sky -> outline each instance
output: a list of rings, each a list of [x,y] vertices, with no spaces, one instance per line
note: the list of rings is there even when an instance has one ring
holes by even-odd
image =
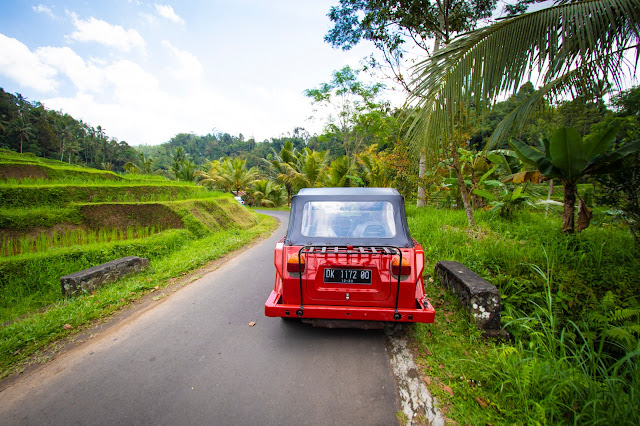
[[[133,145],[153,145],[166,142],[178,133],[208,134],[221,132],[261,141],[291,133],[297,127],[303,127],[313,135],[321,132],[325,119],[313,115],[313,106],[303,91],[329,81],[333,72],[347,65],[358,66],[360,60],[374,51],[373,45],[362,43],[348,52],[333,48],[322,39],[332,26],[327,13],[339,0],[246,0],[170,1],[117,0],[101,1],[71,0],[0,0],[0,86],[8,93],[20,93],[30,101],[41,101],[47,108],[65,112],[96,127],[100,124],[109,136]]]

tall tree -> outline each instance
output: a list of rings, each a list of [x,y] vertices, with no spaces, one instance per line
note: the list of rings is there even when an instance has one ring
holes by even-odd
[[[353,157],[361,147],[362,139],[353,131],[359,116],[384,106],[376,98],[384,86],[380,83],[364,83],[358,79],[359,72],[347,66],[334,72],[331,81],[327,83],[323,83],[317,88],[305,90],[305,95],[310,98],[314,104],[328,108],[334,113],[329,117],[328,130],[341,136],[344,144],[345,152],[348,157]]]
[[[413,90],[404,74],[406,56],[414,46],[424,54],[432,54],[438,51],[442,45],[446,45],[453,36],[474,29],[482,20],[490,17],[495,8],[496,0],[340,0],[340,5],[330,9],[329,16],[335,25],[325,37],[326,41],[337,47],[347,50],[359,43],[362,39],[371,41],[383,56],[386,65],[385,69],[390,70],[393,78],[409,93]],[[419,178],[425,177],[427,164],[426,149],[420,154],[419,171]],[[417,202],[418,206],[424,205],[426,196],[424,185],[419,183]],[[371,65],[375,67],[379,65],[371,55]],[[432,51],[429,41],[433,40]],[[454,152],[454,159],[458,155]]]
[[[378,51],[382,54],[386,69],[390,71],[394,80],[398,82],[406,91],[411,91],[405,74],[406,65],[404,61],[408,53],[414,48],[418,48],[424,54],[430,54],[437,49],[440,43],[446,43],[453,35],[474,29],[482,19],[489,18],[495,8],[496,0],[340,0],[339,5],[331,7],[328,15],[335,25],[325,36],[325,40],[334,47],[349,50],[363,40],[371,41]],[[371,56],[371,65],[380,66]],[[435,47],[431,40],[436,41]]]
[[[416,143],[425,144],[427,151],[433,155],[445,150],[451,150],[453,145],[455,112],[472,104],[480,111],[488,109],[499,95],[515,91],[523,81],[527,81],[537,74],[541,76],[543,87],[531,95],[502,121],[489,141],[489,148],[521,125],[533,109],[551,93],[558,94],[577,91],[584,95],[591,82],[606,78],[621,86],[625,74],[631,70],[624,56],[631,50],[637,61],[640,37],[640,0],[594,0],[570,2],[559,0],[559,5],[499,21],[492,25],[464,34],[433,55],[417,65],[411,100],[422,112],[412,126],[411,134]]]

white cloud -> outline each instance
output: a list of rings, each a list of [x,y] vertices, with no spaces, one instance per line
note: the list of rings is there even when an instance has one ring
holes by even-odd
[[[165,5],[155,4],[155,8],[159,15],[171,21],[182,25],[185,23],[183,19],[175,13],[173,7],[169,5]]]
[[[52,67],[44,63],[21,42],[13,38],[0,34],[0,73],[14,80],[22,86],[32,88],[41,92],[55,92],[57,85],[55,78],[56,74],[56,70]]]
[[[121,26],[109,24],[105,21],[91,17],[86,20],[79,19],[75,13],[68,12],[72,19],[73,23],[77,30],[72,33],[69,37],[72,39],[85,42],[92,41],[128,52],[134,48],[139,48],[144,49],[145,45],[145,41],[137,31],[132,29],[126,30]]]
[[[205,71],[203,66],[196,56],[187,51],[181,50],[172,45],[169,41],[164,40],[160,43],[167,49],[168,49],[173,59],[171,62],[172,67],[169,72],[175,78],[186,82],[197,83],[201,82],[205,76]]]
[[[87,92],[102,93],[105,79],[103,69],[92,64],[88,64],[69,47],[41,47],[36,50],[35,54],[43,63],[56,69],[62,74],[67,76],[80,92]]]
[[[113,95],[121,105],[137,105],[141,106],[155,103],[155,98],[164,97],[159,88],[159,83],[156,77],[146,71],[139,65],[134,62],[127,60],[120,60],[106,67],[105,74],[107,82],[111,85]]]
[[[144,23],[151,25],[155,24],[157,20],[156,16],[150,13],[142,12],[140,12],[139,15]]]
[[[32,6],[32,8],[35,12],[39,13],[43,13],[49,16],[50,18],[55,19],[52,8],[46,6],[41,4],[37,5],[39,6]]]

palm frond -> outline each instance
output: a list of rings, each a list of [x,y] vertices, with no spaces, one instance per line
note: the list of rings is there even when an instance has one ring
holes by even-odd
[[[424,144],[431,156],[447,146],[453,125],[452,111],[459,110],[462,104],[468,109],[472,105],[480,112],[489,108],[499,95],[515,92],[521,84],[538,75],[544,92],[528,100],[528,105],[510,117],[512,124],[501,127],[502,134],[512,128],[518,115],[526,115],[540,97],[559,88],[576,87],[580,85],[580,77],[587,76],[592,79],[609,78],[618,86],[622,86],[626,75],[634,73],[640,52],[640,0],[590,0],[563,4],[504,20],[461,36],[434,55],[418,64],[414,70],[413,91],[409,102],[419,108],[420,113],[410,127],[410,135],[413,141]],[[635,63],[629,63],[625,56],[631,50],[635,55]]]

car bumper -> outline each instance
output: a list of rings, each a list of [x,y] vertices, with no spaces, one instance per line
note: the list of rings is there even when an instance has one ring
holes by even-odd
[[[402,322],[412,322],[433,323],[435,318],[435,311],[427,299],[421,300],[416,299],[416,309],[399,308],[397,312],[400,316],[400,319],[395,319],[396,312],[394,308],[320,305],[304,305],[301,317],[298,311],[301,311],[300,305],[287,305],[279,303],[282,295],[273,290],[265,305],[265,315],[269,317],[278,317],[352,320],[379,321]]]

